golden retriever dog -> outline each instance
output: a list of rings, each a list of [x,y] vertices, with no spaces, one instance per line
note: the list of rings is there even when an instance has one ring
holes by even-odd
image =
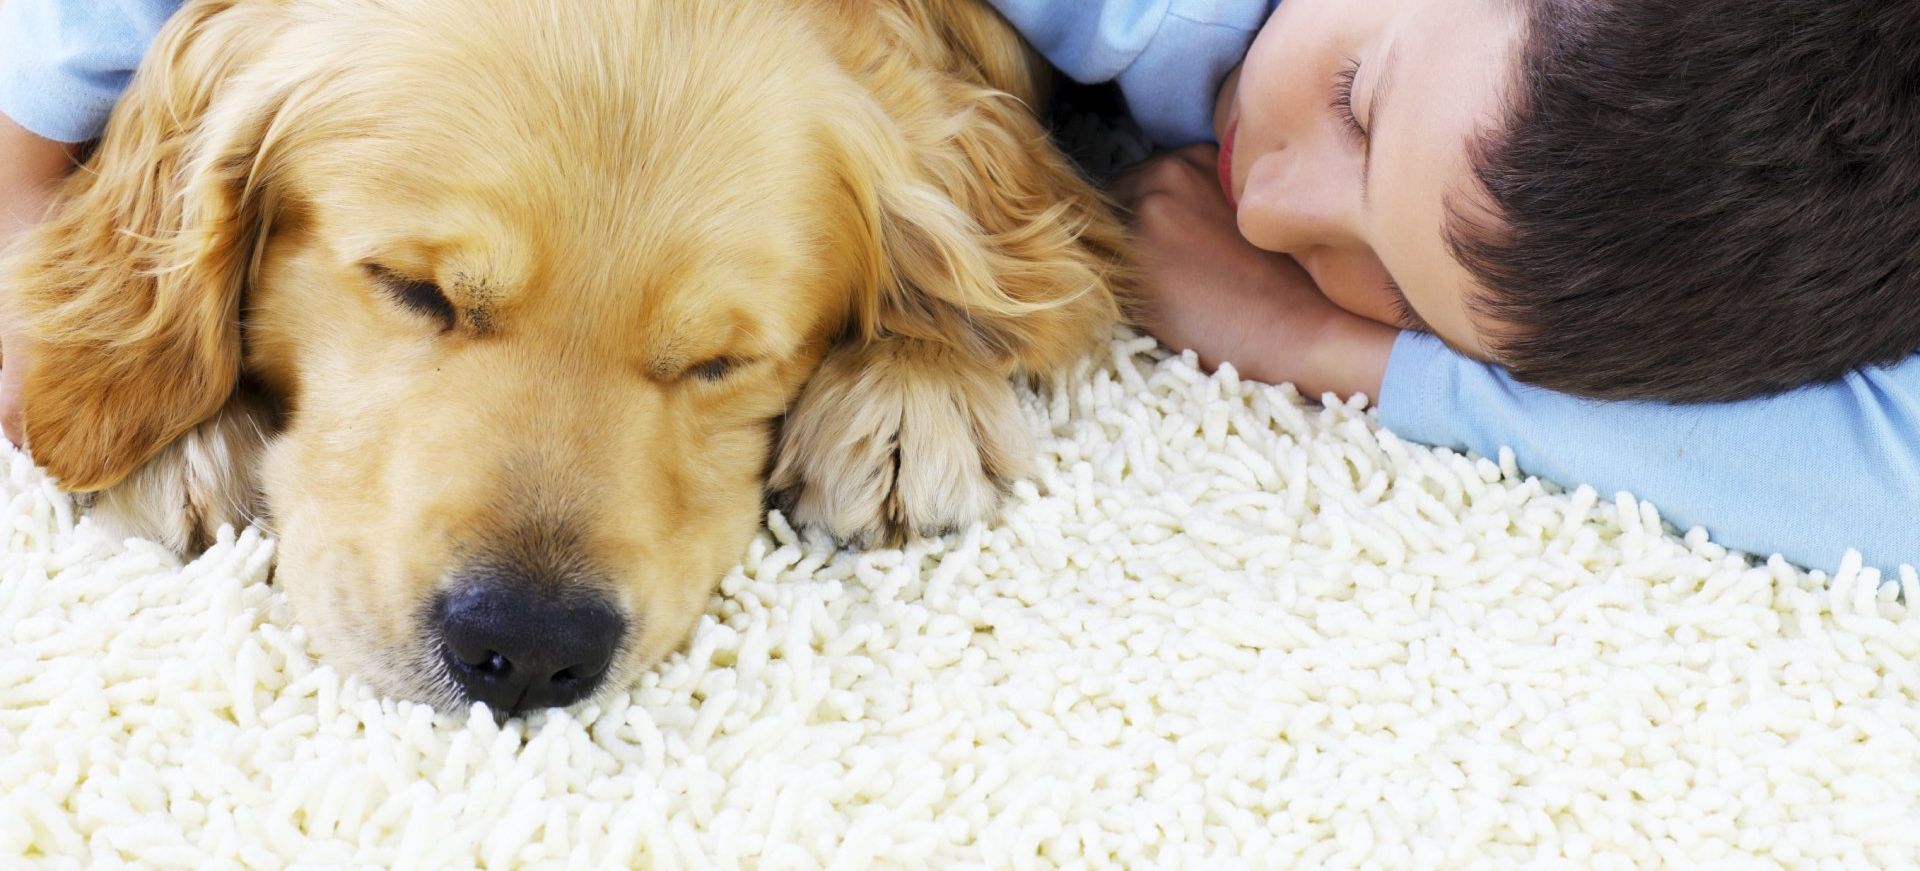
[[[1033,112],[1043,66],[980,0],[198,0],[169,23],[88,163],[69,182],[51,218],[8,259],[3,279],[37,349],[24,394],[27,450],[69,491],[99,493],[95,510],[190,551],[221,523],[260,518],[280,537],[276,576],[322,656],[386,693],[449,707],[482,700],[499,712],[569,704],[625,684],[683,641],[762,519],[767,491],[784,495],[796,520],[856,544],[936,532],[988,518],[1033,451],[1011,380],[1060,368],[1103,340],[1124,299],[1123,229],[1100,195],[1053,149]]]

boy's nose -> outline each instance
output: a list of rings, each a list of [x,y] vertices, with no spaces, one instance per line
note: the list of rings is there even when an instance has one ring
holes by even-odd
[[[1236,153],[1235,160],[1251,160],[1241,171],[1242,181],[1237,218],[1241,232],[1254,245],[1265,250],[1293,254],[1321,247],[1348,247],[1359,237],[1362,200],[1357,174],[1347,178],[1341,161],[1314,162],[1299,149],[1285,147],[1260,154]]]

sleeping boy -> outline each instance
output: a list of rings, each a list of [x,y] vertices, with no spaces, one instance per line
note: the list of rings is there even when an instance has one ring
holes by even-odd
[[[1168,345],[1267,382],[1293,381],[1307,395],[1367,393],[1390,429],[1411,440],[1491,455],[1510,445],[1523,469],[1555,481],[1637,492],[1681,525],[1704,525],[1726,546],[1828,568],[1850,547],[1887,573],[1920,557],[1920,133],[1920,6],[1865,0],[1285,0],[990,0],[1055,64],[1080,81],[1116,81],[1143,129],[1170,151],[1117,181],[1149,273],[1148,329]],[[77,146],[94,137],[174,0],[5,0],[0,18],[0,246],[38,219]],[[0,423],[16,438],[18,380],[33,351],[0,323]]]
[[[1920,5],[1848,0],[1815,4],[1775,0],[991,0],[1053,63],[1081,82],[1115,81],[1147,134],[1173,148],[1116,183],[1150,271],[1148,328],[1165,343],[1264,382],[1292,381],[1307,395],[1368,393],[1388,428],[1411,440],[1493,455],[1510,445],[1521,467],[1552,481],[1636,492],[1682,526],[1703,525],[1728,547],[1830,569],[1850,547],[1888,574],[1920,560],[1920,137]]]

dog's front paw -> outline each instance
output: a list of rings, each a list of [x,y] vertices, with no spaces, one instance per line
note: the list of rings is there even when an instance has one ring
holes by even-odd
[[[261,517],[261,495],[257,484],[258,466],[274,421],[266,402],[244,392],[235,395],[218,414],[173,442],[118,484],[91,496],[90,515],[95,523],[117,535],[140,537],[158,542],[185,558],[211,545],[221,525],[242,527]]]
[[[770,486],[796,523],[826,531],[840,541],[860,546],[897,542],[909,535],[935,536],[992,517],[1009,483],[1027,472],[1033,448],[1009,380],[956,354],[913,341],[893,339],[835,349],[808,383],[787,418]]]

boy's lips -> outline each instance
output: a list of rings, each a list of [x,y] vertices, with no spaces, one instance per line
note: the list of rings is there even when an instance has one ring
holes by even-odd
[[[1230,207],[1237,211],[1238,205],[1233,189],[1232,170],[1232,161],[1235,135],[1237,131],[1238,120],[1236,119],[1228,124],[1218,150],[1217,172],[1220,185]]]

